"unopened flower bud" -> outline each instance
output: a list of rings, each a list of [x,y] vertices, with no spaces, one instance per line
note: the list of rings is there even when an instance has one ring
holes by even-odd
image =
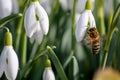
[[[91,0],[87,0],[85,8],[87,10],[91,10],[92,8],[92,4]]]
[[[51,62],[48,58],[48,60],[46,60],[46,64],[45,67],[51,67]]]
[[[12,45],[12,36],[11,32],[6,32],[4,38],[4,45],[7,46]]]
[[[55,76],[51,66],[51,62],[48,58],[46,61],[45,69],[43,73],[43,80],[55,80]]]

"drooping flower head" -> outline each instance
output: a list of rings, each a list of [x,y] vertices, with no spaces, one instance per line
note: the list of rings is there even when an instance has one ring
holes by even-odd
[[[33,43],[34,41],[34,40],[38,43],[40,44],[42,40],[43,36],[43,35],[47,35],[49,28],[49,23],[48,16],[46,12],[43,8],[39,3],[38,0],[32,0],[32,1],[30,5],[26,11],[25,16],[24,23],[27,36],[30,38],[30,42]]]
[[[4,43],[4,47],[1,54],[0,59],[0,78],[2,75],[4,71],[5,73],[5,74],[8,80],[15,80],[17,76],[18,68],[19,63],[18,62],[18,58],[15,51],[14,50],[12,46],[12,34],[10,32],[6,32],[5,34]]]
[[[43,76],[43,80],[55,80],[55,77],[53,71],[51,67],[51,63],[49,59],[46,61],[45,71],[44,69]]]
[[[17,0],[0,0],[0,18],[3,18],[10,15],[12,13],[17,13],[18,11],[18,4]]]
[[[96,25],[94,17],[91,10],[92,8],[91,0],[87,0],[86,4],[85,9],[81,15],[76,26],[76,30],[75,33],[76,39],[78,42],[82,40],[83,40],[84,37],[86,33],[87,28],[97,27],[96,26]],[[88,24],[89,24],[89,25],[88,26]]]

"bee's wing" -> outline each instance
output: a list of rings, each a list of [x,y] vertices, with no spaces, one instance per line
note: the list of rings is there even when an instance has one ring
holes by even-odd
[[[84,38],[82,42],[83,44],[87,45],[91,45],[92,43],[91,38],[88,36]]]
[[[88,36],[86,36],[83,40],[82,42],[84,46],[85,45],[92,53],[92,41],[90,37]]]

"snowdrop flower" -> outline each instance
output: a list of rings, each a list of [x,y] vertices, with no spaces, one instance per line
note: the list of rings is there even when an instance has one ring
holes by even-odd
[[[75,33],[76,39],[78,42],[82,40],[83,40],[84,37],[87,29],[88,27],[88,23],[89,25],[90,23],[89,28],[96,27],[96,25],[94,17],[92,13],[91,8],[92,4],[91,6],[91,0],[87,0],[86,7],[86,8],[82,14],[81,15],[76,26],[76,30]]]
[[[43,36],[43,35],[47,35],[49,28],[49,23],[48,16],[46,12],[43,8],[39,3],[38,0],[32,0],[32,1],[25,14],[25,17],[24,22],[25,28],[27,35],[30,39],[30,42],[33,43],[34,41],[35,40],[39,45],[41,43]]]
[[[60,0],[61,5],[64,10],[72,10],[73,6],[74,0]],[[76,12],[79,13],[83,12],[84,11],[87,0],[78,0],[76,6]],[[94,4],[95,0],[92,0],[92,6],[93,4],[92,11],[94,8]]]
[[[75,16],[75,23],[76,25],[79,19],[81,14],[80,13],[76,13]]]
[[[55,77],[53,71],[51,67],[51,63],[50,60],[47,60],[46,62],[46,66],[44,71],[43,74],[43,80],[55,80]]]
[[[18,11],[18,4],[17,0],[0,0],[0,18],[3,18],[10,15],[12,12],[15,13],[19,12]]]
[[[5,74],[8,80],[15,80],[17,75],[18,69],[18,64],[19,66],[18,59],[18,58],[15,51],[14,50],[12,46],[12,36],[10,32],[6,32],[5,35],[4,44],[4,48],[1,54],[0,59],[0,78],[2,75],[4,71],[5,73]]]

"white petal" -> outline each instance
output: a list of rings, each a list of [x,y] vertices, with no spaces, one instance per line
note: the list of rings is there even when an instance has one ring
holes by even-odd
[[[35,14],[36,16],[35,9],[35,5],[36,4],[32,3],[31,4],[27,10],[25,14],[25,16],[24,23],[26,32],[28,37],[32,37],[32,36],[34,33],[36,29],[35,24],[36,26],[36,18]]]
[[[35,39],[35,34],[33,34],[30,38],[30,43],[33,43]]]
[[[38,31],[37,33],[36,31],[36,41],[39,45],[41,43],[43,38],[43,34],[42,31]]]
[[[41,28],[42,29],[44,34],[46,35],[48,33],[49,27],[49,21],[48,16],[46,12],[43,8],[39,3],[40,2],[36,2],[35,6],[36,4],[36,13],[38,14]]]
[[[37,29],[35,35],[37,36],[35,38],[37,43],[40,44],[41,43],[43,38],[43,34],[42,30],[40,26],[40,22],[37,22],[37,26],[36,24]]]
[[[14,51],[12,46],[7,46],[8,48],[7,54],[5,55],[7,55],[6,58],[5,73],[8,80],[15,80],[17,76],[18,69],[19,63],[18,62],[18,58],[15,52],[16,51]]]
[[[75,23],[77,23],[80,17],[80,13],[76,13],[75,18]]]
[[[51,68],[49,67],[50,68],[45,68],[43,75],[43,80],[55,80],[55,77],[53,72]]]
[[[76,8],[76,12],[80,13],[84,11],[85,10],[86,2],[88,0],[77,0]],[[68,5],[70,10],[74,9],[73,8],[73,6],[74,0],[68,0]],[[91,0],[92,2],[92,9],[93,11],[94,7],[95,0]],[[65,1],[66,1],[67,0],[65,0]]]
[[[75,36],[76,34],[76,39],[78,42],[82,40],[83,40],[83,39],[85,35],[88,23],[88,16],[89,18],[88,13],[87,11],[84,11],[81,15],[76,27]]]
[[[36,27],[35,25],[36,29],[35,32],[31,38],[30,37],[30,42],[33,43],[35,39],[37,43],[40,44],[43,38],[43,33],[41,28],[40,25],[39,21],[37,21],[36,23]]]
[[[6,57],[7,49],[5,46],[1,54],[0,59],[0,77],[1,77],[5,69],[5,61]]]
[[[18,4],[18,0],[12,0],[13,6],[12,7],[13,13],[18,13],[19,11]]]
[[[94,17],[91,11],[89,11],[89,16],[90,28],[95,27],[96,27],[96,25]]]
[[[76,6],[76,11],[80,13],[84,11],[86,3],[87,0],[78,0],[77,7]]]
[[[10,0],[0,0],[0,18],[3,18],[11,14],[12,12],[12,1]]]

